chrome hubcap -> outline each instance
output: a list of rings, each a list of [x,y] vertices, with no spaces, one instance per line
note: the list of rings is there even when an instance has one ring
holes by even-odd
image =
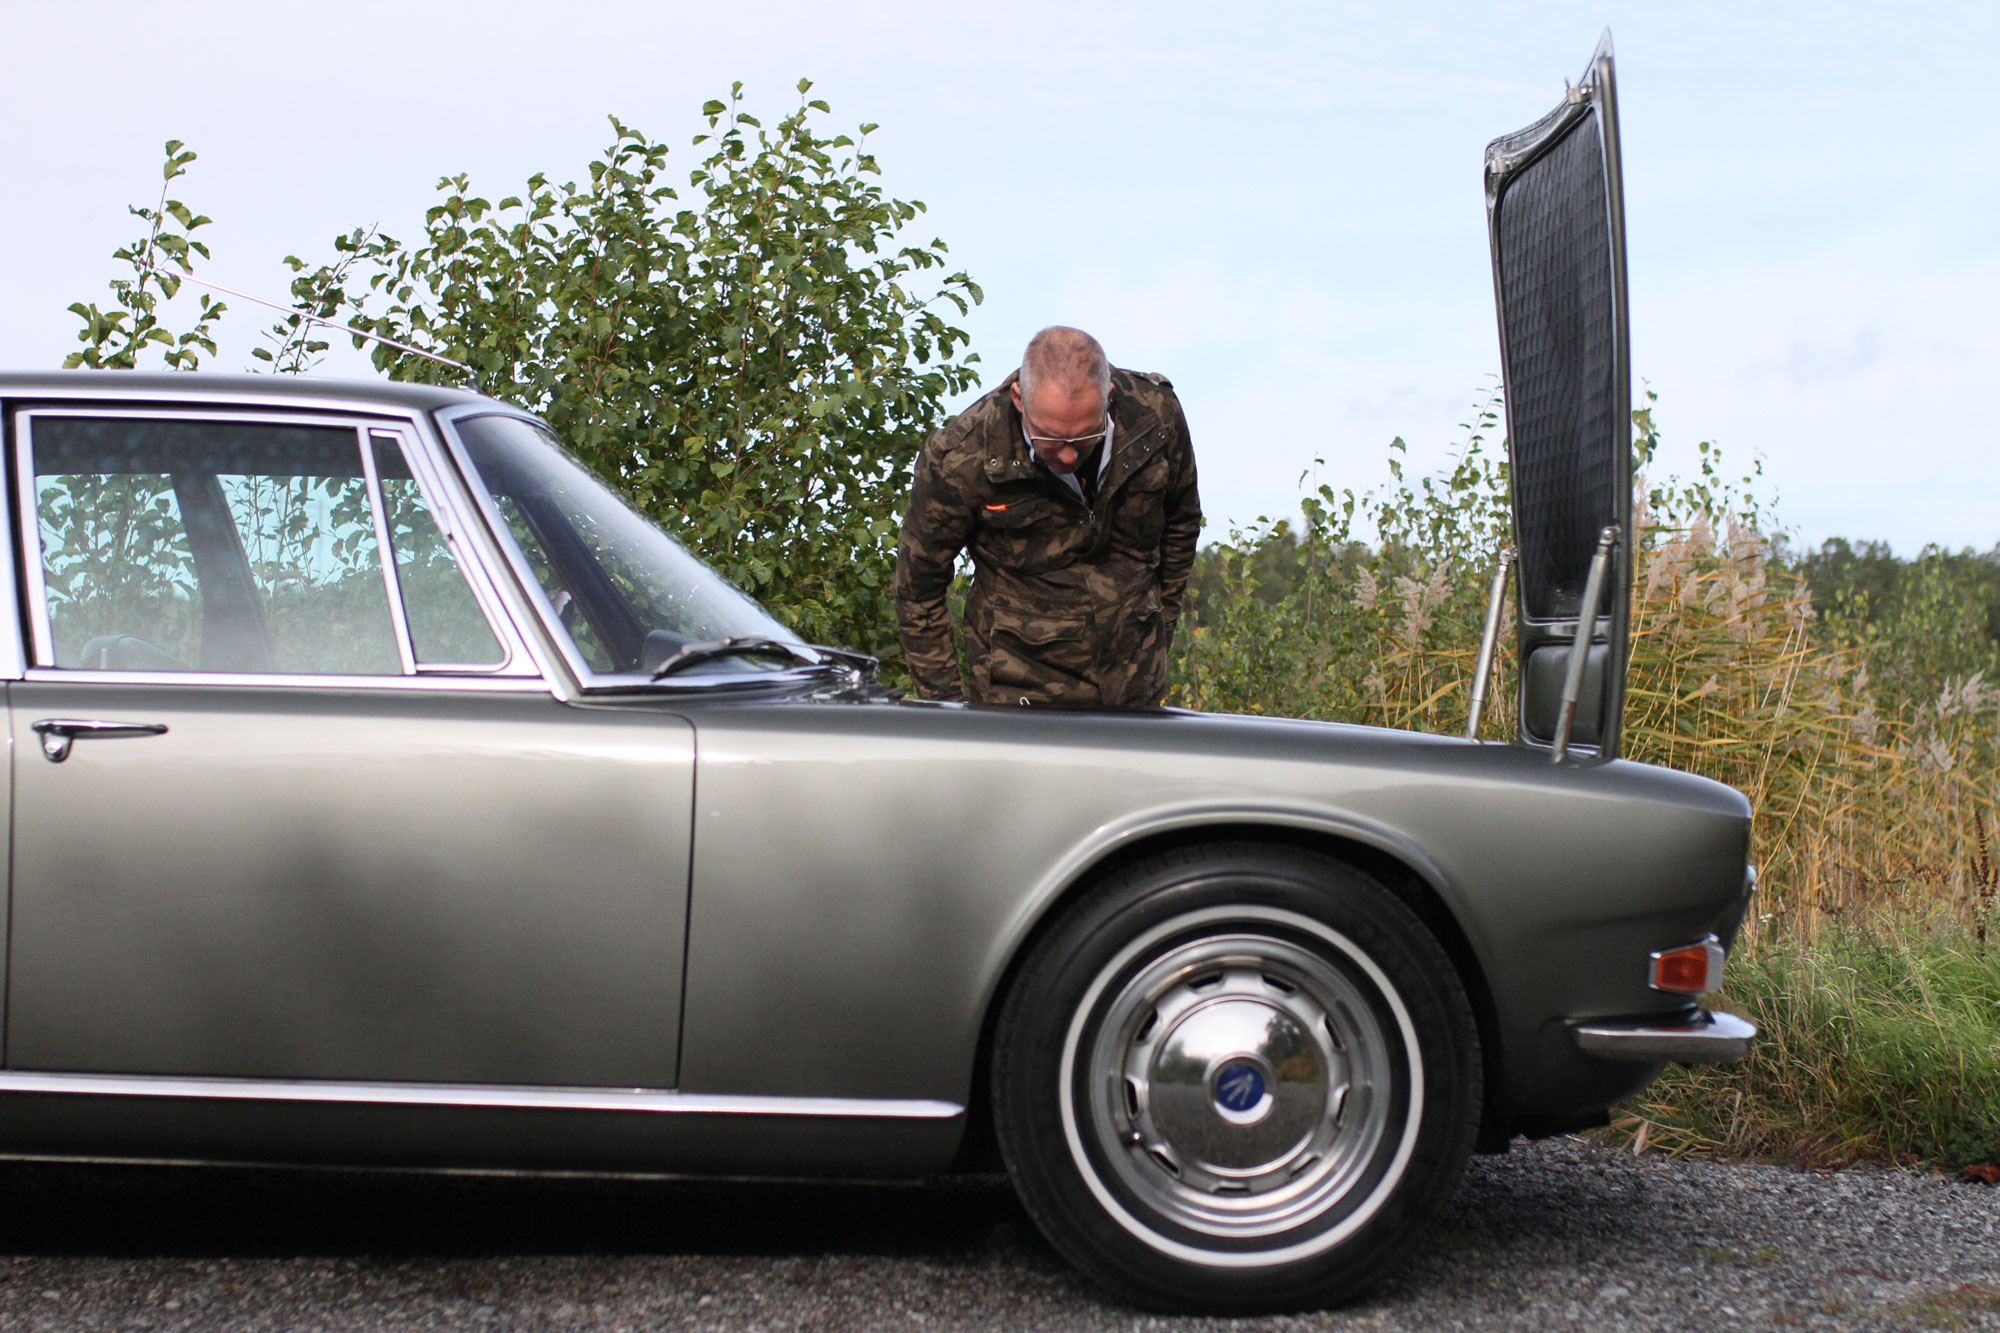
[[[1203,937],[1168,949],[1138,970],[1115,994],[1085,1052],[1091,1092],[1085,1120],[1108,1167],[1134,1197],[1171,1221],[1206,1234],[1249,1238],[1293,1228],[1327,1210],[1355,1186],[1388,1132],[1394,1071],[1387,1037],[1362,985],[1323,954],[1275,934],[1247,931]]]

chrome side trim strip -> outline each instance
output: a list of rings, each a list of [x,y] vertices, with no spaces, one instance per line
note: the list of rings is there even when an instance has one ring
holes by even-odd
[[[964,1114],[963,1106],[943,1101],[812,1097],[734,1096],[639,1088],[577,1088],[485,1085],[384,1083],[47,1073],[0,1071],[0,1092],[347,1104],[613,1111],[680,1114],[909,1119],[947,1119]]]
[[[101,686],[122,685],[189,687],[202,686],[290,690],[344,691],[349,690],[481,691],[548,694],[548,685],[539,678],[482,673],[457,676],[429,673],[412,676],[388,676],[288,674],[261,674],[202,672],[90,671],[29,666],[24,677],[27,681]]]
[[[1571,1034],[1578,1048],[1588,1054],[1610,1059],[1650,1063],[1717,1064],[1732,1063],[1746,1055],[1758,1031],[1754,1025],[1733,1014],[1701,1012],[1694,1022],[1679,1025],[1647,1026],[1602,1023],[1574,1027]]]

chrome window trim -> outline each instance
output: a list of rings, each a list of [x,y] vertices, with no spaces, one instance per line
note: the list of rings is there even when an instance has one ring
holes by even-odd
[[[374,432],[357,428],[357,440],[365,488],[378,548],[378,563],[381,571],[400,662],[404,676],[416,675],[416,661],[403,600],[399,571],[390,537],[378,470],[374,456]]]
[[[99,671],[29,666],[21,678],[27,682],[107,685],[188,686],[335,690],[356,689],[387,690],[437,690],[548,693],[547,683],[535,676],[497,676],[489,673],[453,676],[430,673],[411,675],[319,675],[299,673],[254,673]]]
[[[417,670],[403,617],[399,585],[391,585],[391,614],[397,628],[399,653],[409,674],[400,676],[331,676],[300,673],[106,672],[54,667],[39,540],[39,512],[34,505],[33,424],[39,418],[156,420],[161,419],[309,426],[354,431],[374,510],[378,544],[388,551],[382,535],[383,516],[371,448],[374,433],[394,436],[449,542],[456,525],[444,517],[452,511],[447,490],[439,484],[420,443],[422,413],[362,409],[348,402],[342,409],[296,408],[289,399],[236,411],[214,401],[186,404],[154,394],[105,395],[107,406],[63,402],[14,404],[16,493],[24,502],[16,544],[31,603],[25,610],[32,637],[32,652],[13,679],[102,681],[108,683],[295,684],[323,688],[330,682],[356,683],[368,688],[396,687],[429,676],[463,688],[483,676],[527,682],[536,689],[548,689],[511,616],[493,614],[499,599],[491,595],[480,560],[460,558],[461,566],[479,569],[473,592],[506,656],[501,665],[475,664],[459,676],[453,663]]]
[[[563,629],[552,605],[506,530],[506,524],[468,457],[457,429],[459,421],[479,416],[510,416],[544,430],[552,429],[534,415],[504,405],[468,404],[437,413],[450,458],[464,480],[471,502],[480,514],[496,547],[547,638],[564,662],[572,679],[585,689],[597,687],[602,679],[576,652],[573,638]]]
[[[936,1100],[693,1094],[667,1089],[349,1082],[107,1074],[70,1074],[0,1070],[0,1093],[81,1095],[379,1105],[607,1111],[680,1114],[940,1120],[963,1115],[962,1105]]]
[[[46,379],[31,377],[24,382],[16,372],[0,390],[12,408],[26,410],[65,409],[95,416],[100,411],[92,404],[102,403],[142,410],[165,408],[211,411],[230,416],[253,415],[256,411],[416,422],[432,409],[381,402],[358,402],[353,396],[304,394],[291,392],[265,394],[205,387],[206,373],[170,375],[175,380],[185,379],[188,389],[164,393],[156,383],[135,388],[124,385],[127,372],[103,371],[80,374],[73,372],[48,372]],[[287,378],[292,383],[310,383],[311,377]]]
[[[22,613],[26,608],[16,606],[14,615],[6,617],[7,623],[0,630],[0,679],[18,680],[23,677],[28,662],[28,646],[22,633]],[[0,583],[0,601],[24,586],[16,577],[16,541],[12,536],[0,541]],[[0,474],[0,524],[6,524],[12,531],[12,517],[15,507],[12,502],[13,487],[4,483],[4,476]],[[36,532],[38,545],[38,519]]]
[[[452,473],[449,494],[462,532],[478,549],[479,560],[470,561],[492,578],[492,586],[551,692],[564,701],[576,701],[584,678],[564,647],[566,636],[551,633],[538,608],[543,599],[531,576],[525,580],[514,562],[511,545],[496,535],[495,514],[460,446],[452,422],[467,415],[509,415],[545,427],[538,417],[507,404],[494,401],[463,404],[435,411],[426,419],[430,429],[424,437],[436,451],[437,470]]]
[[[416,640],[410,640],[410,655],[416,664],[416,675],[539,675],[533,658],[524,645],[525,640],[486,571],[486,562],[465,544],[464,523],[452,499],[452,488],[440,473],[418,433],[399,425],[369,427],[370,450],[377,434],[393,439],[417,484],[447,547],[472,591],[472,598],[500,644],[501,662],[425,662],[416,658]],[[403,573],[398,571],[398,587]]]
[[[445,452],[458,471],[468,498],[483,522],[497,555],[508,569],[548,643],[560,657],[581,692],[593,694],[646,692],[665,693],[743,692],[789,689],[823,678],[823,667],[811,666],[785,668],[755,677],[731,675],[679,676],[656,682],[640,672],[599,674],[576,653],[572,637],[563,630],[552,606],[505,530],[505,523],[490,495],[474,480],[477,476],[457,432],[457,422],[472,417],[509,416],[554,434],[540,418],[505,403],[465,403],[437,412]]]
[[[23,660],[24,672],[36,661],[53,661],[52,638],[47,612],[45,575],[40,542],[39,506],[32,455],[33,410],[22,410],[13,414],[16,479],[13,489],[21,502],[19,509],[22,520],[17,526],[16,553],[24,579],[18,586],[24,587],[28,604],[22,608],[29,631],[28,656]]]

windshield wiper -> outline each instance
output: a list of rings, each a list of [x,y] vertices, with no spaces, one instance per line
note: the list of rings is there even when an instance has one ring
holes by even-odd
[[[879,665],[879,658],[850,648],[814,644],[808,646],[825,659],[847,666],[867,676],[872,675]]]
[[[726,658],[764,655],[788,657],[803,665],[836,665],[848,668],[865,677],[871,675],[878,665],[878,659],[851,649],[805,644],[762,636],[735,636],[715,640],[689,642],[664,661],[650,678],[656,681],[705,662]]]
[[[651,678],[656,681],[702,663],[725,658],[749,656],[784,656],[806,665],[820,665],[828,660],[824,654],[808,646],[761,636],[737,636],[708,641],[696,641],[685,644],[654,671]]]

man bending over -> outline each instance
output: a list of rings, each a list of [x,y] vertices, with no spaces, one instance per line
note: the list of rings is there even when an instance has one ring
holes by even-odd
[[[963,615],[972,702],[1080,707],[1158,705],[1165,695],[1169,646],[1193,562],[1201,521],[1194,456],[1181,406],[1165,376],[1113,369],[1093,336],[1058,325],[1034,335],[1017,371],[930,437],[917,462],[900,542],[894,585],[902,642],[920,696],[950,701],[967,697],[952,639],[947,594],[958,554],[969,547],[975,572]]]

